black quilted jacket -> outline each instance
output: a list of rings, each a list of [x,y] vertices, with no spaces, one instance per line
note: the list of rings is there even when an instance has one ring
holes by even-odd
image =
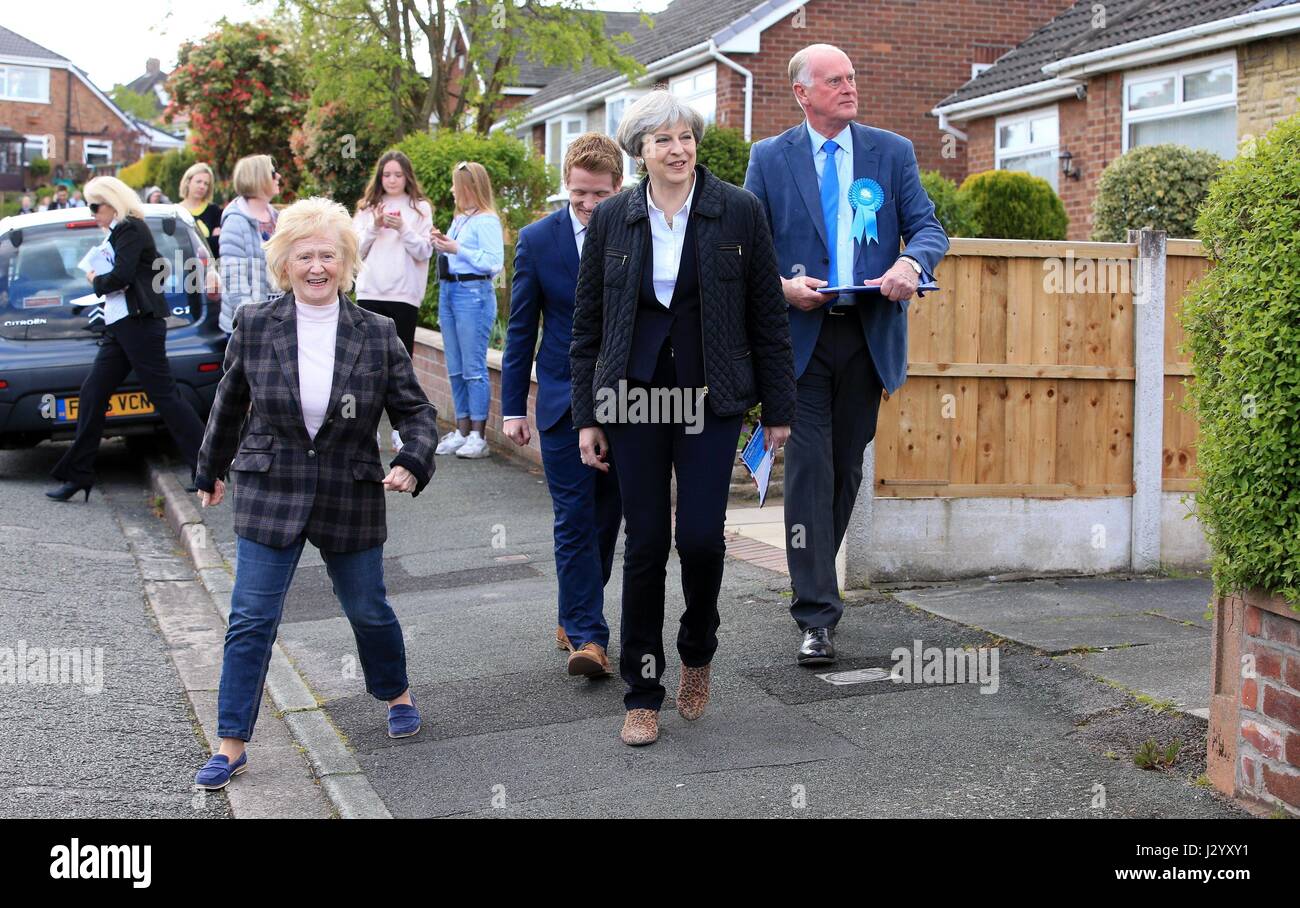
[[[716,416],[736,416],[761,401],[763,423],[768,426],[790,426],[794,420],[796,391],[788,317],[768,222],[755,195],[716,178],[703,165],[696,165],[697,185],[689,216],[694,219],[699,275],[707,402]],[[571,350],[573,425],[578,428],[597,425],[595,401],[599,388],[615,390],[626,375],[644,259],[650,228],[646,203],[647,179],[598,204],[591,217],[583,247],[576,294]]]

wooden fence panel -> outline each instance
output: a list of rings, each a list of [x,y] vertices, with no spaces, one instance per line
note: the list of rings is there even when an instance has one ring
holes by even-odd
[[[1190,355],[1181,350],[1187,339],[1180,318],[1183,301],[1190,286],[1209,271],[1209,260],[1195,244],[1179,243],[1172,247],[1166,261],[1166,313],[1164,339],[1164,359],[1165,365],[1162,485],[1165,491],[1195,491],[1197,485],[1196,472],[1196,444],[1198,429],[1194,414],[1184,409],[1186,394],[1185,382],[1191,379]]]
[[[1132,494],[1132,429],[1134,362],[1134,310],[1128,270],[1137,248],[1129,244],[955,240],[936,277],[943,289],[909,305],[909,382],[882,404],[876,439],[876,495],[898,497],[1078,497]]]

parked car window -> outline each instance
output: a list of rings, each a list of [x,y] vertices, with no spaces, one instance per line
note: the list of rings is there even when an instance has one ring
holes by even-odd
[[[78,264],[89,249],[102,242],[108,234],[91,221],[40,224],[21,229],[21,241],[15,246],[13,230],[0,237],[0,337],[30,340],[92,336],[103,330],[102,309],[89,300],[93,292]],[[163,217],[147,217],[159,253],[168,263],[168,273],[162,289],[170,311],[169,329],[191,324],[202,316],[202,298],[191,279],[186,287],[186,265],[202,242],[186,224],[176,219],[171,234],[164,230]]]

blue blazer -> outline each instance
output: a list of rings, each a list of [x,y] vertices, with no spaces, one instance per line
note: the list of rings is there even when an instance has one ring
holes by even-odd
[[[538,386],[536,424],[541,432],[555,426],[570,410],[571,379],[569,353],[579,257],[567,205],[521,230],[517,238],[511,292],[511,308],[502,363],[502,416],[526,416],[535,348]],[[542,316],[542,343],[537,349],[538,318]]]
[[[933,204],[921,185],[912,143],[896,133],[852,123],[854,180],[869,176],[884,188],[886,201],[877,214],[878,243],[857,246],[853,270],[854,284],[881,277],[903,253],[917,260],[926,272],[921,279],[930,279],[948,248],[948,238],[935,216]],[[772,230],[780,271],[787,278],[800,274],[822,279],[828,278],[829,258],[817,176],[806,123],[801,123],[782,134],[753,144],[744,184],[764,205]],[[907,301],[892,302],[882,297],[867,296],[856,306],[882,386],[891,393],[905,382],[907,370]],[[788,307],[796,378],[805,372],[826,315],[824,306],[810,312]],[[906,248],[900,253],[900,239],[906,241]]]

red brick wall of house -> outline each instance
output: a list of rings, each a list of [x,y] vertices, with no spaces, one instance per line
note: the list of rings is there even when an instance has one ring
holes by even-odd
[[[67,70],[51,69],[50,74],[50,104],[40,104],[0,101],[0,122],[18,132],[29,135],[54,135],[52,164],[56,167],[83,160],[82,139],[106,139],[112,141],[113,162],[125,165],[138,160],[141,150],[136,140],[137,134],[95,96],[80,79],[73,77]]]
[[[1092,207],[1101,173],[1109,163],[1122,154],[1122,112],[1123,73],[1115,72],[1088,79],[1086,100],[1070,98],[1057,101],[1059,128],[1059,149],[1073,154],[1073,164],[1080,172],[1080,179],[1059,178],[1059,192],[1069,218],[1068,239],[1078,241],[1088,240],[1092,227]],[[968,135],[968,174],[991,169],[995,166],[995,115],[958,124]]]
[[[972,63],[995,59],[1072,4],[1072,0],[879,0],[868,7],[860,0],[811,0],[803,8],[764,31],[759,54],[728,54],[731,59],[754,73],[753,139],[778,134],[803,119],[789,86],[788,62],[797,49],[823,41],[841,47],[855,64],[860,100],[860,121],[904,135],[914,143],[922,170],[939,170],[952,179],[961,179],[967,172],[965,144],[944,138],[929,110],[970,77]],[[722,77],[725,67],[718,66],[718,122],[743,127],[743,78]]]

